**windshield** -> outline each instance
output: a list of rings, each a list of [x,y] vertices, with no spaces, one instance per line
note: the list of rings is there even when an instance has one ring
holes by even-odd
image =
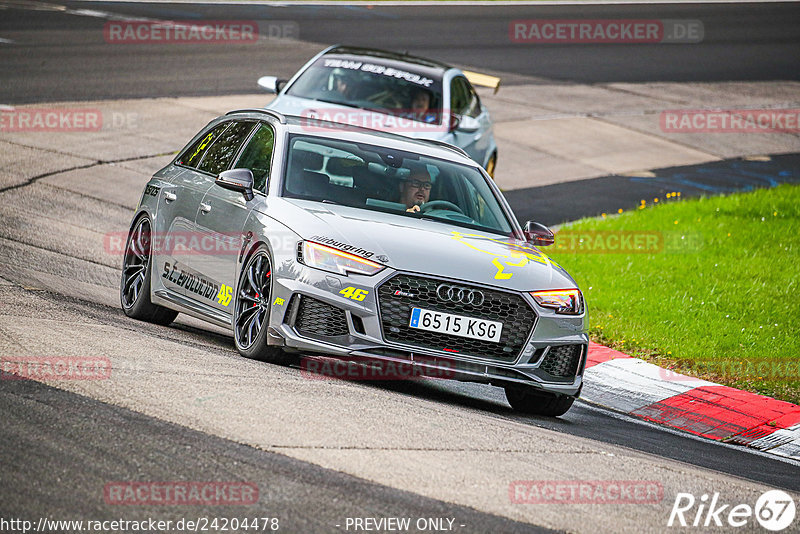
[[[319,59],[313,64],[291,85],[286,94],[298,97],[354,107],[405,117],[420,122],[441,125],[442,107],[442,81],[429,73],[429,69],[414,70],[412,66],[405,65],[401,68],[393,68],[390,64],[375,60],[345,59],[325,56]]]
[[[430,219],[449,224],[498,233],[508,236],[512,234],[512,226],[483,175],[477,168],[406,152],[376,146],[303,135],[290,136],[288,164],[282,194],[287,197],[339,204],[367,210],[395,214],[399,216]]]

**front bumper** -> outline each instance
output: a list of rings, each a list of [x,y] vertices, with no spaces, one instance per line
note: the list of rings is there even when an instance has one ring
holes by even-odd
[[[474,354],[468,350],[476,345],[465,344],[466,350],[455,353],[443,346],[437,350],[432,343],[421,347],[418,339],[412,339],[397,332],[387,337],[385,329],[392,323],[386,319],[385,288],[401,277],[435,278],[387,269],[375,277],[335,275],[296,264],[291,277],[276,277],[272,297],[284,303],[279,307],[273,306],[268,342],[294,351],[331,356],[342,359],[408,366],[418,370],[413,376],[438,377],[497,385],[522,384],[547,392],[575,396],[580,392],[588,347],[588,337],[584,330],[584,316],[570,317],[556,315],[549,310],[537,307],[529,295],[437,277],[436,281],[481,289],[513,297],[529,308],[533,318],[528,332],[509,331],[504,343],[498,343],[498,354],[489,354],[482,345]],[[350,287],[366,293],[366,297],[358,302],[344,296]],[[472,316],[481,316],[473,310]]]

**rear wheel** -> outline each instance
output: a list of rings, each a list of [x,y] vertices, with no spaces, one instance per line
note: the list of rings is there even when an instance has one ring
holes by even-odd
[[[514,410],[525,413],[555,417],[565,414],[570,408],[574,402],[575,398],[570,396],[533,391],[529,388],[516,386],[506,386],[504,387],[507,400]]]
[[[291,357],[277,347],[266,344],[270,313],[272,281],[272,263],[266,248],[260,248],[247,259],[241,272],[235,297],[233,324],[235,341],[237,349],[242,356],[272,363],[286,364],[291,362]]]
[[[162,325],[170,324],[177,316],[179,312],[153,304],[150,299],[151,279],[151,236],[152,232],[150,220],[146,215],[137,220],[133,230],[129,234],[124,254],[120,290],[120,300],[124,313],[129,317]]]

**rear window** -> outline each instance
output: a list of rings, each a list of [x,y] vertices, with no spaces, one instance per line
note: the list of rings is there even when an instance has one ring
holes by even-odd
[[[204,155],[206,151],[222,132],[229,126],[230,122],[226,122],[218,125],[201,137],[192,145],[178,158],[177,163],[186,166],[196,168]]]
[[[255,123],[254,121],[244,121],[242,122],[236,122],[229,126],[206,151],[205,155],[197,168],[202,171],[215,175],[227,169],[247,136],[252,129]]]

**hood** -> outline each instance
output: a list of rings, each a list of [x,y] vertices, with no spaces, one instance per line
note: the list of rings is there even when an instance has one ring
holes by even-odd
[[[448,133],[446,126],[441,124],[428,124],[397,116],[364,109],[292,96],[283,94],[277,97],[265,107],[287,115],[292,115],[348,124],[397,134],[412,138],[433,139],[444,139]]]
[[[518,291],[578,287],[566,271],[537,249],[522,241],[439,222],[337,205],[331,205],[296,199],[279,198],[270,203],[268,214],[286,223],[304,239],[315,241],[368,258],[398,270],[475,282]]]

